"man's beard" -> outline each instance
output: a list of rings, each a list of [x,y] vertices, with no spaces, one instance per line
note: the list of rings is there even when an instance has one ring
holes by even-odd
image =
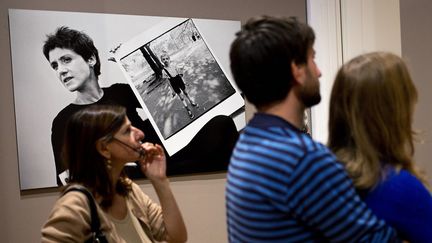
[[[321,98],[319,86],[319,81],[314,79],[309,69],[307,69],[307,76],[306,85],[301,89],[300,96],[301,99],[306,108],[309,108],[317,104],[321,101]]]

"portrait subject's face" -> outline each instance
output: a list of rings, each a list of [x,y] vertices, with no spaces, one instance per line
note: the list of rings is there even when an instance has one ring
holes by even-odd
[[[59,48],[55,48],[49,52],[49,61],[51,66],[56,73],[58,78],[67,89],[71,92],[78,90],[90,79],[92,70],[91,65],[94,60],[89,58],[89,61],[85,61],[82,56],[69,49]]]

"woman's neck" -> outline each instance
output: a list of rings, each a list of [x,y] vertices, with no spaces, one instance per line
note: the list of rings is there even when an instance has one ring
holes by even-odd
[[[108,214],[112,217],[118,220],[120,220],[124,219],[127,215],[127,206],[125,197],[120,195],[117,193],[115,193],[113,199],[111,207],[108,208]]]
[[[95,81],[87,81],[85,86],[81,88],[81,89],[77,91],[77,95],[75,101],[72,103],[82,105],[87,104],[91,104],[96,102],[102,98],[104,94],[103,90],[99,85],[97,78]]]
[[[118,166],[116,166],[117,164],[113,162],[112,161],[112,166],[110,170],[111,172],[111,177],[113,185],[112,184],[113,188],[115,188],[117,183],[120,178],[121,173],[123,169],[123,165],[122,167]]]

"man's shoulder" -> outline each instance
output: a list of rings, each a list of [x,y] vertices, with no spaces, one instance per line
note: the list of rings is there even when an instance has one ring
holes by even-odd
[[[251,126],[246,126],[242,133],[243,139],[249,142],[253,143],[253,142],[265,145],[266,146],[272,146],[283,149],[283,148],[287,148],[299,150],[306,152],[310,152],[319,151],[331,153],[329,149],[324,145],[314,139],[308,135],[295,130],[289,128],[277,127],[266,127],[266,128]]]
[[[320,157],[328,161],[335,162],[337,161],[337,159],[333,152],[325,145],[322,143],[305,134],[304,136],[305,136],[303,144],[305,152],[305,157]]]
[[[309,135],[307,134],[303,134],[304,139],[304,145],[307,150],[311,152],[317,151],[317,152],[321,151],[322,152],[329,153],[333,154],[332,153],[328,147],[319,141],[318,141],[314,139]]]
[[[235,154],[245,154],[243,153],[262,155],[266,157],[277,158],[276,160],[288,162],[291,166],[295,166],[303,160],[311,160],[312,157],[322,158],[330,162],[335,162],[336,159],[329,149],[321,143],[313,139],[308,135],[292,129],[288,129],[281,127],[269,127],[265,128],[259,127],[247,126],[243,131],[240,137],[239,143],[237,144]]]
[[[291,128],[285,128],[280,134],[279,136],[284,139],[285,143],[289,145],[298,147],[300,149],[306,153],[312,153],[316,152],[325,153],[331,153],[331,152],[325,145],[318,141],[314,139],[309,135],[307,134]]]
[[[299,132],[297,132],[297,136],[294,136],[294,138],[289,138],[287,144],[293,147],[296,147],[298,151],[300,151],[296,166],[297,169],[302,168],[319,168],[317,167],[326,168],[333,168],[339,170],[343,170],[343,164],[339,163],[336,157],[332,151],[326,146],[320,142],[313,139],[310,135]]]

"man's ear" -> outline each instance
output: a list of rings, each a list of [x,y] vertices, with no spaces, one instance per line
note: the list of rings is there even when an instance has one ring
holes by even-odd
[[[295,83],[299,84],[303,84],[304,79],[305,75],[305,69],[306,65],[302,64],[297,64],[293,61],[292,60],[291,66],[291,70],[294,80]]]
[[[97,150],[101,155],[107,159],[110,159],[111,155],[111,153],[108,147],[106,142],[99,139],[96,143],[96,148]]]

